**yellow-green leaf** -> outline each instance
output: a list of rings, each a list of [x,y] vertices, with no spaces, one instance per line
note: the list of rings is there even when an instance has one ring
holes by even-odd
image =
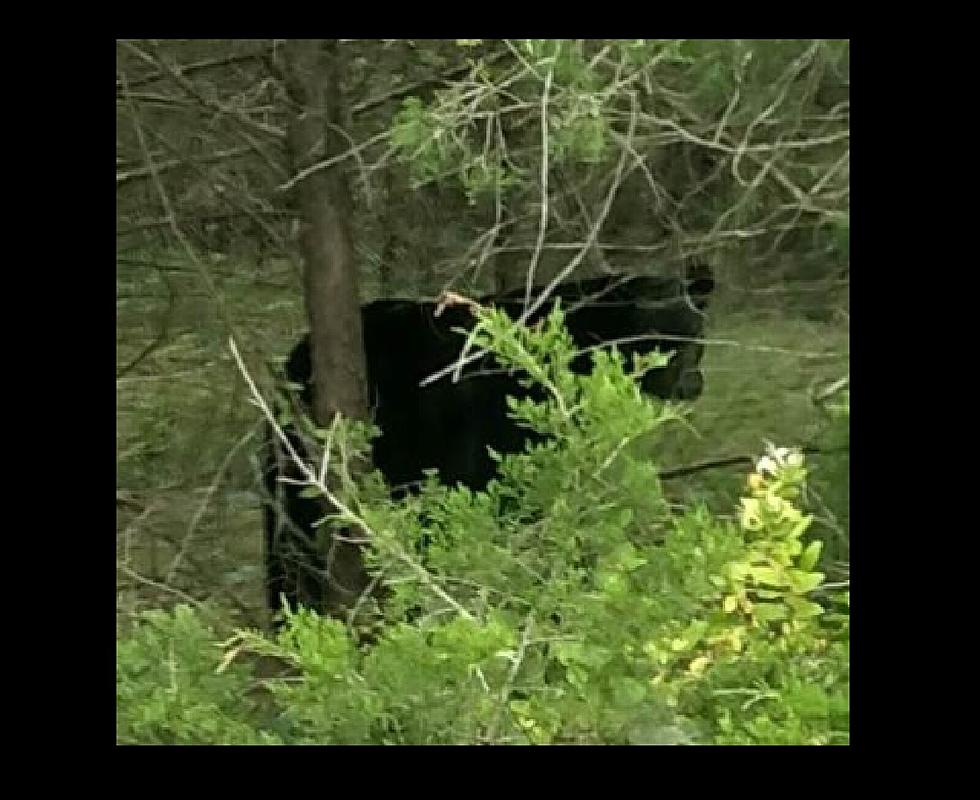
[[[822,548],[822,541],[816,540],[809,544],[803,553],[800,557],[799,564],[800,569],[804,571],[810,571],[816,564],[819,558]]]

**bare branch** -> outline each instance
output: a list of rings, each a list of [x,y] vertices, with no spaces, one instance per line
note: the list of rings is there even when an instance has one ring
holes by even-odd
[[[281,139],[285,137],[285,131],[278,127],[259,122],[253,119],[242,110],[225,105],[216,100],[212,100],[205,97],[194,83],[187,79],[178,66],[172,63],[161,55],[155,46],[149,45],[150,54],[143,52],[130,43],[126,42],[119,42],[126,48],[136,53],[144,60],[148,60],[168,75],[174,82],[203,107],[217,111],[221,114],[233,117],[240,123],[261,132]]]
[[[237,54],[223,57],[204,60],[177,67],[181,75],[185,77],[192,74],[205,71],[219,67],[252,61],[261,61],[263,56],[271,51],[271,47],[249,53]],[[131,79],[129,83],[129,89],[131,90],[168,77],[163,70],[157,69],[152,73]],[[123,86],[121,82],[117,80],[117,90],[121,90]]]
[[[165,583],[151,579],[141,574],[124,564],[117,564],[117,569],[138,582],[144,584],[173,595],[202,611],[206,610],[201,601],[180,590]]]
[[[548,100],[554,73],[554,68],[559,54],[560,44],[556,46],[556,52],[550,61],[543,85],[540,104],[541,124],[540,211],[537,240],[526,274],[525,307],[530,305],[534,279],[543,244],[546,236],[549,214],[548,196],[549,198],[548,181],[550,162],[549,154],[548,115]]]
[[[121,172],[117,172],[116,177],[117,186],[134,179],[150,177],[154,169],[159,174],[187,164],[187,158],[174,158],[167,161],[155,163],[152,170],[148,165]],[[231,148],[196,157],[199,163],[215,163],[235,158],[252,152],[253,148],[250,146]]]
[[[746,455],[738,455],[702,461],[692,464],[660,471],[658,476],[662,480],[670,480],[712,469],[741,465],[754,465],[758,457]],[[824,455],[830,453],[837,453],[846,451],[847,447],[825,448],[806,446],[801,448],[801,452],[808,455]]]

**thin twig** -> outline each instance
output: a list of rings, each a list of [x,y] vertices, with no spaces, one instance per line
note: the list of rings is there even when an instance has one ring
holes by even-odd
[[[208,506],[233,458],[240,448],[253,437],[258,428],[258,422],[240,438],[227,453],[208,488],[200,505],[189,524],[188,529],[166,575],[165,580],[168,583],[172,582],[182,561],[188,552],[192,538]]]
[[[200,610],[205,610],[203,603],[195,598],[180,590],[165,583],[160,582],[147,577],[141,574],[124,564],[117,564],[117,569],[137,581],[173,595],[191,604],[196,608]]]
[[[541,133],[540,203],[540,216],[536,243],[526,273],[525,307],[530,305],[535,274],[547,231],[549,215],[549,198],[548,180],[550,163],[549,152],[549,138],[548,111],[549,95],[553,79],[555,65],[558,59],[560,43],[556,47],[556,51],[550,62],[543,84],[540,103]]]

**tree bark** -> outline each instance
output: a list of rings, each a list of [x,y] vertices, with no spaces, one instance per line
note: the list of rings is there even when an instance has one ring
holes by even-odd
[[[310,332],[314,419],[319,427],[327,427],[338,412],[350,419],[368,420],[366,374],[357,273],[351,230],[352,203],[342,163],[316,172],[299,182],[295,188],[300,227],[299,243],[304,265],[304,285]],[[347,144],[338,132],[343,120],[340,80],[342,72],[341,49],[335,40],[289,40],[284,47],[286,88],[293,106],[287,133],[287,145],[294,174],[344,150]],[[351,607],[369,582],[359,547],[333,536],[326,559],[330,571],[323,611],[339,615]]]

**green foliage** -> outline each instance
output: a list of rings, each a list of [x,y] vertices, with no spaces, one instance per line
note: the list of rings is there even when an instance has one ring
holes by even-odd
[[[848,740],[848,632],[846,600],[817,602],[819,545],[804,544],[810,520],[797,506],[807,473],[799,452],[772,448],[752,473],[736,524],[717,517],[700,504],[677,512],[666,503],[654,464],[638,455],[634,443],[683,418],[680,408],[642,395],[632,375],[666,362],[656,355],[627,367],[616,353],[596,353],[591,375],[570,372],[574,349],[558,309],[536,330],[515,326],[502,312],[484,311],[472,335],[475,346],[491,346],[503,363],[525,377],[526,393],[510,402],[516,419],[548,437],[522,453],[501,458],[501,477],[481,493],[429,483],[417,497],[390,501],[376,473],[360,484],[348,480],[340,492],[343,508],[336,520],[370,534],[369,562],[390,587],[375,636],[367,645],[346,624],[302,610],[291,616],[275,641],[248,631],[229,641],[225,663],[189,610],[144,622],[123,652],[120,685],[120,718],[152,721],[122,728],[121,738],[143,741],[254,740],[333,743],[834,743]],[[284,661],[291,674],[264,682],[279,709],[273,725],[240,699],[247,675],[234,669],[248,652]]]
[[[520,175],[517,171],[507,168],[501,161],[491,162],[486,155],[481,154],[474,157],[464,164],[460,173],[460,181],[466,193],[468,201],[471,205],[475,205],[481,197],[505,193],[520,184]]]
[[[438,178],[460,160],[462,149],[458,142],[451,135],[451,130],[437,112],[424,106],[421,100],[415,97],[409,97],[404,100],[392,123],[391,140],[403,160],[410,162],[417,178],[422,184]]]
[[[559,162],[570,160],[588,163],[598,163],[608,151],[609,135],[609,125],[607,119],[603,116],[601,102],[596,96],[585,95],[561,114],[553,117],[550,122],[554,129],[551,141],[553,157]]]
[[[180,605],[171,613],[153,609],[141,614],[131,634],[117,643],[116,663],[117,740],[122,743],[175,744],[242,744],[275,743],[278,739],[272,732],[257,728],[258,705],[247,699],[253,680],[250,670],[240,664],[227,664],[214,630],[190,606]]]
[[[838,220],[831,228],[831,242],[828,249],[846,261],[849,256],[849,215]]]
[[[391,124],[391,141],[403,162],[410,163],[415,180],[421,184],[456,174],[472,205],[482,194],[503,193],[521,184],[532,162],[519,166],[494,127],[502,111],[502,95],[494,87],[494,81],[503,79],[480,61],[473,68],[486,85],[478,91],[453,88],[436,92],[434,101],[426,104],[416,97],[407,98]],[[533,96],[540,93],[547,75],[552,87],[547,119],[537,121],[548,126],[551,139],[548,157],[559,163],[570,161],[597,163],[610,151],[609,117],[603,96],[611,76],[601,75],[586,57],[583,43],[561,40],[531,39],[518,42],[517,50],[525,59],[526,75],[504,81],[515,84],[507,93],[512,98],[514,92],[527,96],[526,103],[540,104]],[[475,47],[480,40],[456,40],[461,47]]]

